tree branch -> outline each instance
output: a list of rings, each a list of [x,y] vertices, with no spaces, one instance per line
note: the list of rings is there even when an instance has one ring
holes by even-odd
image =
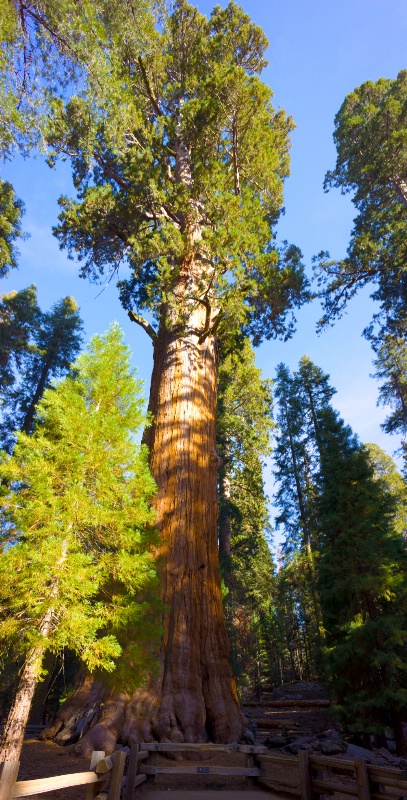
[[[157,338],[157,334],[153,327],[142,317],[131,310],[128,311],[128,316],[130,320],[136,323],[142,327],[152,340],[154,343]]]
[[[163,116],[163,113],[159,106],[158,102],[153,93],[151,87],[143,61],[140,55],[137,60],[140,68],[145,86],[151,103],[158,116]]]

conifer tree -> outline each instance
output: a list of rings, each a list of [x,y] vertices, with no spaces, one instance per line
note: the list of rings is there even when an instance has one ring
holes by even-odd
[[[271,647],[274,630],[274,569],[267,541],[270,525],[262,471],[265,457],[270,454],[270,437],[273,424],[271,414],[272,409],[271,382],[262,378],[261,372],[255,365],[254,353],[249,341],[245,339],[238,350],[220,356],[217,420],[217,452],[221,460],[219,472],[219,551],[222,577],[227,590],[224,600],[226,619],[231,647],[232,666],[240,688],[256,683],[261,693],[261,682],[269,677],[273,667]]]
[[[25,358],[35,347],[33,340],[33,334],[38,324],[41,313],[37,301],[36,287],[32,285],[26,289],[16,292],[16,291],[0,296],[0,384],[3,403],[5,394],[15,383],[17,374],[22,368]]]
[[[21,226],[21,219],[24,208],[22,201],[17,198],[12,185],[8,182],[0,179],[0,278],[4,277],[8,274],[9,270],[17,266],[18,251],[15,244],[16,240],[23,237]]]
[[[82,323],[77,305],[72,297],[66,297],[55,303],[49,312],[41,312],[37,305],[35,286],[26,290],[3,297],[0,321],[0,337],[6,341],[5,360],[7,359],[3,373],[6,380],[0,393],[3,405],[0,429],[3,447],[11,451],[14,443],[14,431],[21,430],[28,434],[32,432],[37,405],[46,388],[50,386],[52,380],[66,375],[79,350],[82,339]]]
[[[228,337],[231,345],[243,330],[255,340],[290,334],[293,322],[286,316],[308,296],[298,247],[275,247],[273,227],[281,209],[283,180],[288,173],[289,134],[294,123],[285,113],[272,107],[270,90],[260,80],[266,42],[264,34],[233,1],[224,9],[217,6],[208,20],[184,0],[178,0],[171,16],[143,50],[122,47],[120,96],[115,103],[100,94],[79,94],[66,106],[55,102],[48,138],[56,153],[71,157],[78,200],[61,199],[61,216],[57,234],[62,245],[83,262],[81,273],[97,280],[105,272],[112,275],[123,258],[130,266],[131,276],[120,284],[122,302],[132,319],[149,334],[155,351],[149,408],[155,419],[145,438],[150,450],[150,467],[159,487],[155,506],[164,549],[163,597],[167,610],[160,683],[151,690],[146,711],[146,694],[133,698],[129,711],[135,723],[139,719],[140,736],[175,741],[200,741],[210,735],[216,741],[234,741],[242,735],[243,723],[230,666],[226,628],[223,615],[218,554],[216,426],[217,336]],[[84,751],[93,749],[90,735],[82,741]]]
[[[405,338],[388,332],[384,337],[372,341],[376,354],[374,362],[376,369],[375,377],[379,380],[383,380],[379,393],[379,404],[388,405],[392,410],[381,427],[385,432],[391,434],[400,434],[402,438],[402,448],[405,460],[407,459],[407,445],[405,440],[407,435],[407,346]]]
[[[332,409],[325,409],[321,414],[320,427],[325,453],[321,467],[319,509],[321,532],[321,550],[319,562],[319,586],[326,630],[331,680],[342,719],[349,730],[380,734],[387,726],[393,726],[399,754],[405,754],[406,750],[401,721],[407,710],[407,696],[404,688],[406,627],[406,549],[397,519],[397,508],[394,494],[384,489],[383,478],[375,478],[368,450],[360,444],[352,432]]]
[[[309,674],[323,676],[322,651],[325,635],[318,593],[315,561],[319,548],[319,535],[316,508],[317,489],[316,480],[320,459],[320,452],[317,413],[328,402],[334,391],[328,384],[328,378],[304,356],[300,361],[299,370],[291,376],[287,367],[281,363],[277,369],[275,396],[279,404],[277,419],[279,425],[274,455],[276,466],[275,478],[279,486],[275,497],[280,510],[276,525],[283,525],[286,535],[285,546],[287,575],[293,577],[298,588],[296,594],[303,599],[297,605],[301,620],[298,624],[305,629],[304,641],[307,645],[307,654],[303,660]],[[281,574],[282,583],[287,579]]]
[[[406,170],[407,146],[405,134],[407,115],[407,70],[402,70],[395,80],[381,78],[376,82],[368,81],[347,95],[335,119],[334,139],[337,147],[337,160],[335,169],[326,175],[325,188],[338,187],[343,192],[354,192],[353,202],[358,211],[346,258],[340,261],[331,261],[323,252],[319,259],[319,278],[322,284],[325,307],[324,324],[342,313],[348,300],[362,287],[369,283],[374,285],[373,298],[380,303],[380,316],[385,328],[402,335],[406,329],[406,289],[407,193]]]
[[[148,468],[146,448],[136,444],[134,438],[145,421],[140,385],[129,368],[129,350],[124,346],[120,329],[115,323],[104,336],[93,338],[88,352],[78,357],[73,374],[45,392],[38,408],[38,420],[31,436],[20,432],[13,456],[2,461],[1,474],[6,481],[2,509],[2,557],[0,561],[0,614],[1,648],[6,649],[12,644],[24,658],[16,694],[6,722],[0,748],[0,761],[18,759],[35,685],[40,677],[45,652],[69,648],[81,656],[91,674],[102,669],[112,671],[122,650],[130,667],[126,678],[127,685],[140,683],[151,666],[153,640],[158,631],[144,600],[155,587],[154,561],[151,548],[154,516],[150,504],[155,485]],[[115,676],[116,688],[121,689],[120,674]]]

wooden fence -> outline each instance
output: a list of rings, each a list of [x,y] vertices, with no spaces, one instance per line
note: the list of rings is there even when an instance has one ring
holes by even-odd
[[[104,751],[93,751],[89,771],[62,775],[30,780],[16,781],[20,762],[6,762],[0,765],[0,800],[11,800],[75,786],[86,786],[85,800],[133,800],[134,789],[146,779],[146,775],[140,775],[139,768],[142,761],[148,757],[148,751],[140,751],[140,745],[133,745],[131,749],[126,747],[116,751],[110,756],[106,757]]]
[[[336,796],[336,800],[346,800],[353,797],[359,800],[407,800],[407,773],[399,769],[369,764],[362,760],[353,761],[325,756],[309,755],[308,751],[299,751],[298,756],[271,755],[263,745],[220,745],[208,743],[154,743],[134,744],[131,748],[125,747],[106,757],[103,751],[94,751],[89,771],[26,781],[16,781],[18,770],[18,762],[5,762],[0,773],[0,800],[9,800],[73,786],[86,786],[85,800],[134,800],[134,790],[145,780],[154,781],[157,775],[200,776],[207,775],[243,777],[249,782],[256,782],[271,790],[275,798],[286,800],[319,800],[324,796]],[[198,765],[178,764],[157,764],[157,756],[161,753],[178,753],[187,751],[201,753],[223,753],[238,752],[244,756],[244,766],[229,767],[203,764]]]

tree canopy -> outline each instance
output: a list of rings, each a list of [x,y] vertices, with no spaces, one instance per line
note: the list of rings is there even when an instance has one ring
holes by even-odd
[[[325,188],[338,187],[343,192],[352,192],[357,214],[346,258],[340,261],[329,261],[329,254],[321,253],[318,259],[318,274],[325,306],[325,314],[320,323],[326,324],[342,313],[348,300],[363,286],[372,283],[374,287],[372,297],[380,303],[379,319],[386,328],[390,327],[393,333],[406,331],[406,285],[407,194],[407,70],[402,70],[395,80],[381,78],[376,82],[368,81],[357,88],[346,97],[335,119],[334,137],[338,155],[335,169],[326,175]]]
[[[292,332],[292,325],[286,326],[287,310],[301,304],[308,296],[298,248],[286,245],[279,251],[274,242],[273,226],[278,217],[282,201],[282,183],[289,170],[289,134],[293,127],[292,119],[271,105],[271,92],[258,77],[264,65],[265,36],[232,1],[224,10],[217,6],[208,20],[184,0],[179,0],[173,14],[142,52],[121,53],[123,77],[126,83],[119,109],[115,104],[113,115],[103,96],[95,98],[83,93],[71,99],[66,107],[56,102],[49,137],[56,154],[71,158],[78,201],[61,198],[61,222],[56,232],[62,245],[83,262],[81,273],[96,280],[105,272],[112,275],[123,258],[129,262],[133,276],[119,283],[122,304],[153,337],[154,329],[132,312],[147,309],[158,320],[166,303],[182,318],[185,308],[197,304],[207,310],[201,338],[214,331],[236,333],[242,324],[258,343],[263,338]],[[188,263],[193,253],[201,268],[185,280],[180,275],[181,264]],[[185,287],[176,290],[180,276]]]

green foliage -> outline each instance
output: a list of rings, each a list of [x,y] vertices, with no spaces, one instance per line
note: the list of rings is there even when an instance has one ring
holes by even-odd
[[[319,254],[319,279],[323,287],[325,314],[321,323],[326,324],[342,313],[348,300],[364,285],[372,282],[375,287],[372,297],[380,303],[380,316],[385,327],[391,327],[393,332],[405,331],[406,288],[407,196],[407,71],[403,70],[395,80],[380,79],[375,83],[368,81],[357,88],[346,97],[335,119],[335,139],[338,155],[335,170],[326,175],[325,188],[338,187],[344,192],[354,191],[353,201],[358,211],[346,259],[338,262],[329,261],[329,254]]]
[[[286,533],[285,562],[278,576],[277,617],[285,646],[280,653],[286,674],[299,678],[303,674],[325,674],[329,680],[342,720],[350,731],[381,732],[404,706],[403,682],[406,629],[405,609],[406,559],[404,540],[406,520],[406,487],[392,460],[373,444],[365,448],[330,405],[333,391],[326,375],[305,356],[293,376],[284,365],[279,365],[275,393],[279,404],[277,444],[275,454],[279,487],[276,497],[281,509],[279,520]]]
[[[294,123],[283,111],[273,109],[270,91],[257,77],[264,64],[265,36],[232,1],[225,10],[217,6],[208,20],[183,0],[142,53],[121,51],[123,81],[115,101],[101,93],[81,93],[65,105],[55,101],[48,139],[58,155],[71,158],[78,201],[61,198],[60,226],[55,230],[62,247],[84,262],[80,273],[97,281],[106,270],[112,275],[123,258],[130,264],[131,278],[118,283],[124,308],[150,311],[157,320],[183,322],[193,304],[205,304],[210,322],[201,335],[217,331],[224,336],[235,337],[242,325],[255,340],[291,332],[285,315],[309,296],[298,249],[287,245],[279,251],[274,244],[273,226],[281,210],[283,181],[289,170],[289,135]],[[193,256],[195,265],[194,277],[188,283],[188,312],[176,291],[182,264],[190,263]]]
[[[256,367],[252,347],[247,339],[242,341],[240,349],[227,354],[221,354],[217,417],[217,451],[222,461],[219,473],[219,539],[221,568],[225,587],[224,602],[230,642],[233,668],[239,684],[242,688],[253,682],[260,683],[270,675],[271,641],[274,629],[273,606],[274,567],[266,538],[270,530],[267,500],[264,491],[262,468],[264,458],[270,454],[270,436],[273,425],[271,417],[271,382],[262,378],[260,370]]]
[[[21,228],[21,219],[24,209],[23,203],[15,195],[14,189],[10,183],[0,179],[0,277],[5,277],[11,268],[15,268],[17,265],[18,251],[15,246],[15,241],[23,236]]]
[[[156,488],[147,465],[147,452],[133,440],[145,420],[140,392],[141,386],[129,368],[129,351],[123,344],[120,328],[115,323],[103,337],[94,337],[88,351],[78,358],[73,374],[45,392],[37,410],[37,422],[32,436],[20,432],[13,456],[2,463],[1,475],[7,486],[2,507],[2,557],[0,561],[0,624],[2,648],[15,647],[22,655],[35,646],[57,652],[66,647],[78,653],[90,671],[113,670],[118,657],[126,648],[127,638],[138,644],[130,646],[127,681],[141,681],[152,660],[151,648],[158,631],[145,600],[155,594],[155,567],[152,549],[154,516],[149,504]],[[48,619],[53,622],[45,632],[44,621]]]
[[[383,458],[376,451],[376,476],[372,463],[372,451],[360,445],[341,419],[331,410],[325,410],[321,428],[326,453],[320,475],[321,489],[319,505],[322,544],[319,562],[319,588],[327,633],[328,659],[332,684],[341,716],[348,729],[369,732],[379,732],[392,723],[399,713],[407,711],[407,694],[405,690],[406,596],[406,550],[400,527],[400,504],[405,502],[405,496],[400,498],[389,464],[383,470]]]
[[[69,91],[75,86],[87,84],[106,93],[120,82],[120,72],[116,71],[115,51],[119,48],[137,52],[152,30],[152,12],[161,2],[151,3],[146,0],[117,0],[113,3],[109,0],[39,0],[23,2],[16,0],[6,0],[0,6],[0,151],[3,156],[10,156],[16,146],[26,150],[33,146],[43,146],[45,125],[52,97]]]
[[[3,446],[11,451],[14,441],[14,431],[23,430],[28,434],[32,432],[37,404],[52,380],[67,374],[75,357],[79,351],[82,338],[82,323],[76,303],[72,297],[63,298],[54,305],[49,312],[41,312],[37,304],[35,287],[31,286],[26,290],[3,296],[0,308],[0,336],[5,342],[3,375],[5,379],[0,396],[3,404],[3,411],[0,429]]]
[[[3,392],[13,385],[16,379],[16,372],[21,369],[25,358],[35,347],[32,340],[32,335],[38,324],[41,313],[37,301],[37,293],[35,285],[31,285],[26,289],[19,292],[14,292],[0,296],[0,383]]]

